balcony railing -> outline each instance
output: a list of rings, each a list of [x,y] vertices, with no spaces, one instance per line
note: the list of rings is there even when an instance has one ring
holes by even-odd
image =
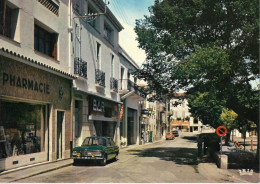
[[[112,77],[110,79],[110,89],[114,91],[114,92],[118,92],[118,80]]]
[[[82,77],[87,78],[87,62],[82,60],[81,58],[75,57],[74,60],[74,74],[77,74]]]
[[[121,79],[120,82],[120,88],[118,89],[122,90],[135,91],[136,94],[144,98],[146,98],[146,94],[141,91],[139,86],[130,80],[128,79]]]
[[[101,71],[103,70],[97,69],[96,68],[96,73],[95,80],[96,78],[95,82],[96,80],[96,84],[101,85],[99,86],[105,87],[105,72]]]

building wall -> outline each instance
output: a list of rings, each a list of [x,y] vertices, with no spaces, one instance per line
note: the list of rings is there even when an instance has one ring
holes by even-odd
[[[110,88],[110,82],[112,74],[112,70],[111,66],[112,54],[114,57],[113,77],[118,81],[119,77],[118,35],[121,28],[116,27],[117,22],[116,18],[112,20],[107,17],[112,13],[107,10],[107,14],[103,15],[104,11],[103,1],[97,0],[96,1],[90,0],[88,1],[81,0],[77,1],[72,1],[71,8],[71,43],[70,41],[71,61],[72,65],[71,72],[74,73],[74,58],[79,58],[86,62],[87,62],[87,78],[79,76],[73,81],[74,93],[74,112],[73,125],[74,129],[73,134],[73,146],[81,145],[85,137],[96,135],[96,132],[93,120],[88,120],[90,104],[89,95],[103,98],[108,101],[119,102],[119,94]],[[75,137],[75,100],[79,100],[83,105],[81,112],[80,128],[79,137]],[[102,70],[105,74],[105,86],[102,87],[96,83],[96,69]],[[94,27],[94,22],[87,18],[80,18],[80,16],[88,15],[88,10],[90,7],[93,12],[98,14],[95,18],[96,23]],[[111,42],[105,37],[104,30],[104,24],[108,25],[113,30]],[[98,67],[96,62],[97,58],[97,43],[101,44],[99,62],[100,67]],[[116,130],[115,135],[116,133],[115,140],[119,138],[118,134],[119,130],[119,118],[118,120]],[[114,141],[119,143],[119,140]]]
[[[69,18],[69,0],[60,0],[58,4],[59,15],[55,14],[39,2],[35,0],[7,0],[7,5],[16,11],[15,19],[13,19],[14,36],[11,38],[0,35],[0,47],[7,52],[1,52],[0,59],[0,77],[1,83],[7,75],[12,75],[16,77],[17,82],[20,76],[21,83],[16,82],[16,86],[10,85],[9,81],[0,87],[0,98],[9,99],[16,101],[28,103],[43,104],[49,107],[50,111],[45,115],[50,126],[46,129],[45,136],[45,151],[38,153],[26,155],[20,155],[15,157],[11,157],[0,161],[1,169],[8,169],[39,162],[46,161],[49,156],[49,161],[57,160],[56,154],[57,148],[56,144],[57,132],[57,111],[64,111],[64,120],[62,130],[63,139],[62,148],[62,159],[70,157],[71,125],[71,115],[70,111],[71,101],[71,90],[72,78],[66,76],[70,71],[69,34],[68,30]],[[34,43],[34,36],[35,24],[50,33],[54,33],[58,35],[57,48],[57,59],[54,58],[35,50]],[[22,81],[28,79],[38,82],[38,90],[29,90]],[[48,92],[42,88],[44,84],[46,88],[48,83],[49,88]],[[14,165],[12,162],[17,159],[19,164]],[[36,160],[29,161],[33,154]],[[1,163],[5,162],[4,167]],[[40,83],[42,84],[40,88]]]
[[[19,12],[17,24],[15,34],[14,40],[5,37],[0,35],[1,47],[5,48],[20,54],[38,61],[45,64],[53,67],[58,68],[63,71],[69,73],[69,52],[68,48],[69,42],[68,21],[68,0],[60,0],[59,9],[59,17],[53,13],[39,2],[34,0],[8,0],[14,7],[19,8]],[[48,31],[53,32],[58,34],[58,56],[57,60],[39,52],[34,50],[34,24],[37,24]]]
[[[118,41],[118,30],[114,27],[113,23],[109,20],[103,15],[99,15],[95,18],[98,23],[97,27],[95,28],[90,25],[91,21],[86,21],[81,18],[76,17],[80,16],[74,9],[73,14],[72,22],[73,34],[73,42],[71,42],[72,48],[72,62],[76,56],[77,50],[80,50],[80,56],[83,60],[87,62],[88,69],[87,70],[88,78],[84,79],[80,77],[74,81],[74,86],[80,90],[94,93],[99,94],[105,97],[110,98],[117,101],[119,98],[118,94],[112,93],[110,89],[111,65],[111,61],[112,53],[114,56],[114,78],[119,79],[119,72]],[[96,64],[97,50],[97,43],[101,44],[100,55],[100,68],[105,74],[105,88],[101,89],[96,87],[95,78],[95,71],[97,68]],[[113,35],[114,44],[111,44],[104,36],[104,21],[113,29],[114,37]],[[86,7],[81,14],[85,14],[89,5],[88,6],[88,2],[89,2],[94,9],[99,13],[103,12],[91,1],[86,1],[82,1],[82,7]],[[76,37],[77,35],[80,39],[81,44],[77,47],[75,44]],[[79,34],[75,29],[76,23],[80,28]]]
[[[127,126],[128,128],[127,115],[128,114],[127,109],[130,108],[136,110],[136,114],[134,127],[133,131],[133,136],[132,140],[136,140],[134,142],[139,145],[140,139],[140,134],[139,136],[140,130],[140,124],[141,108],[139,102],[143,100],[145,100],[144,99],[134,92],[130,91],[134,89],[128,90],[127,85],[128,87],[128,82],[126,81],[130,80],[133,84],[138,85],[140,81],[134,77],[131,73],[139,68],[138,66],[133,60],[126,52],[126,51],[119,47],[119,58],[120,62],[119,73],[120,80],[119,85],[119,91],[121,98],[125,95],[129,95],[124,99],[125,109],[124,113],[123,130],[123,136],[121,136],[121,141],[125,146],[128,145]],[[121,68],[125,69],[124,70],[124,74],[122,79],[121,77]],[[123,81],[121,86],[121,80]],[[130,76],[127,75],[130,74]],[[130,95],[128,94],[131,93]]]
[[[194,124],[194,117],[192,117],[190,112],[189,111],[188,102],[187,98],[180,97],[179,99],[178,97],[170,100],[170,110],[172,115],[171,117],[171,121],[177,121],[177,118],[181,118],[183,121],[183,118],[186,122],[185,118],[188,117],[189,117],[189,121],[188,119],[189,125],[189,131],[193,131],[198,132],[196,131],[200,132],[201,130],[202,122],[198,120],[198,123],[196,124]],[[181,104],[174,106],[173,104],[177,102],[181,102]]]

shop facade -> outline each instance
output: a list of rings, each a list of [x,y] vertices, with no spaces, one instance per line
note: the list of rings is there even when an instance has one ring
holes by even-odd
[[[90,106],[89,107],[89,121],[93,121],[93,122],[95,129],[95,135],[98,136],[104,136],[113,138],[113,139],[117,144],[119,140],[119,114],[120,104],[117,102],[102,98],[97,96],[91,95],[89,97]]]
[[[0,92],[0,170],[5,170],[45,161],[53,161],[70,157],[71,141],[71,94],[72,76],[52,70],[42,65],[32,63],[30,59],[10,52],[1,50],[0,57],[0,79],[1,83]]]
[[[119,120],[119,116],[121,104],[118,102],[95,95],[89,94],[84,92],[74,91],[74,120],[73,129],[74,134],[73,147],[80,146],[86,137],[93,136],[102,136],[111,137],[119,145],[120,136],[119,135],[119,127],[120,129]]]

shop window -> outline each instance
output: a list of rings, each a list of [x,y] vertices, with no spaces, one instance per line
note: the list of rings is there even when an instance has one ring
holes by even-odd
[[[43,114],[45,114],[45,106],[19,102],[12,102],[0,100],[0,159],[15,156],[28,154],[40,152],[44,151],[44,119]]]
[[[81,101],[77,101],[76,99],[75,104],[75,137],[80,137],[82,117],[82,103]]]
[[[57,60],[57,41],[58,35],[55,33],[51,33],[45,30],[37,25],[35,25],[34,30],[34,49],[51,57]]]
[[[19,11],[19,9],[17,8],[12,7],[10,3],[6,0],[1,0],[0,3],[0,34],[10,38],[13,39],[15,38],[15,34],[16,30],[18,17]]]
[[[115,134],[116,124],[118,123],[114,122],[110,122],[98,121],[94,121],[94,124],[96,132],[96,136],[104,136],[113,138]]]

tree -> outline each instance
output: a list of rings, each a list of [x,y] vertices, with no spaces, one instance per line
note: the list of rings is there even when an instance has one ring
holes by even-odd
[[[224,108],[220,116],[220,120],[224,123],[223,124],[227,129],[227,133],[225,141],[225,145],[226,143],[227,145],[230,140],[230,132],[235,129],[238,129],[239,127],[240,126],[236,123],[236,119],[238,116],[234,111],[226,109],[227,108]]]
[[[155,94],[155,99],[170,91],[186,90],[190,94],[201,94],[205,93],[218,101],[224,102],[223,106],[237,113],[246,124],[250,121],[254,122],[258,127],[258,136],[259,134],[259,95],[257,90],[250,85],[251,81],[258,79],[259,67],[258,33],[259,27],[259,5],[257,0],[231,0],[227,1],[219,0],[164,0],[161,2],[156,1],[150,10],[150,15],[141,20],[137,20],[135,30],[138,36],[139,47],[145,50],[147,56],[146,63],[142,65],[141,69],[137,74],[137,76],[146,80],[148,84],[149,91]],[[258,144],[257,155],[259,155],[259,135],[258,138]]]
[[[199,118],[202,123],[205,124],[209,124],[213,127],[216,128],[221,125],[220,116],[222,111],[222,107],[218,100],[211,95],[207,92],[203,93],[198,92],[190,95],[189,94],[188,105],[190,107],[190,111],[193,117]]]

